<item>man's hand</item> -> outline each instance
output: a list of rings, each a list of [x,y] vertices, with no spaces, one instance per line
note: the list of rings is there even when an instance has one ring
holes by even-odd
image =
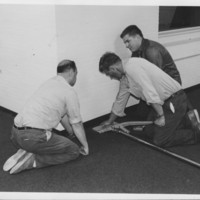
[[[117,114],[116,116],[115,114],[111,112],[111,113],[108,120],[105,121],[100,124],[102,126],[106,126],[104,127],[112,125],[117,118]]]
[[[155,120],[154,123],[155,124],[158,126],[163,127],[161,126],[165,126],[165,116],[164,115],[160,117]]]
[[[110,120],[107,120],[103,122],[99,125],[104,126],[108,126],[112,124],[108,121]]]
[[[84,155],[88,155],[89,153],[89,149],[85,147],[82,146],[80,149],[80,154]]]
[[[151,105],[158,115],[157,119],[154,121],[154,125],[155,124],[160,127],[165,126],[165,118],[163,109],[161,105],[157,103],[152,103]]]

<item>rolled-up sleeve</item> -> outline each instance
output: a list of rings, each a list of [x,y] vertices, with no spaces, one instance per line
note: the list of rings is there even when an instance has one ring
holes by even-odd
[[[119,91],[116,98],[115,102],[114,102],[112,107],[112,111],[115,115],[120,116],[120,117],[125,116],[124,110],[128,101],[128,100],[130,96],[130,94],[128,82],[127,78],[124,76],[121,80],[120,82]]]

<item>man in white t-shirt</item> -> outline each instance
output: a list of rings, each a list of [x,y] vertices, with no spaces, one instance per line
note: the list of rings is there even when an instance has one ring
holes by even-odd
[[[12,129],[11,140],[18,149],[17,153],[10,157],[3,166],[4,171],[10,171],[10,174],[15,174],[28,169],[45,167],[51,165],[55,165],[64,163],[77,158],[79,154],[88,155],[89,153],[89,149],[80,113],[79,102],[77,95],[73,87],[76,82],[77,74],[77,69],[74,61],[68,60],[62,60],[57,67],[57,76],[54,77],[46,81],[33,95],[27,102],[21,112],[14,118],[14,125]],[[58,125],[60,122],[69,134],[70,135],[75,135],[81,144],[81,147],[68,138],[57,134],[53,131]]]
[[[115,121],[118,116],[124,116],[124,110],[128,100],[131,95],[146,102],[147,104],[151,106],[151,110],[147,119],[155,122],[153,125],[148,125],[145,129],[146,134],[151,137],[153,143],[159,146],[167,147],[176,145],[189,144],[193,144],[200,141],[200,126],[198,113],[193,110],[187,113],[187,98],[180,84],[175,80],[156,66],[143,58],[131,58],[124,62],[115,54],[111,52],[107,52],[101,58],[99,64],[99,71],[113,79],[120,80],[120,87],[109,118],[107,121],[103,122],[104,125],[110,125]],[[190,126],[186,126],[187,123],[182,122],[187,119]]]

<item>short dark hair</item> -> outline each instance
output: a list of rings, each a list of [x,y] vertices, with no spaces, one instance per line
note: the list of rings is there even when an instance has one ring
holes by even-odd
[[[73,69],[73,71],[76,71],[77,70],[75,62],[70,60],[63,60],[58,64],[57,69],[57,73],[62,73],[68,70]]]
[[[109,68],[110,66],[115,64],[121,61],[120,57],[118,56],[114,53],[110,52],[106,52],[100,59],[99,64],[99,71],[102,73],[106,72],[104,71],[109,71]]]
[[[123,30],[123,31],[120,36],[122,39],[125,35],[129,34],[127,35],[133,36],[137,34],[141,36],[143,39],[143,34],[141,30],[135,25],[131,25],[129,26]]]

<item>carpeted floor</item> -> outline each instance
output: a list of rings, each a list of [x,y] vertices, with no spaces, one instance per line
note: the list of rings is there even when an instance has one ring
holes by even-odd
[[[9,140],[10,132],[15,114],[1,107],[0,112],[0,164],[1,168],[0,173],[0,192],[48,192],[71,193],[128,193],[175,194],[200,194],[200,168],[195,167],[181,161],[159,152],[119,134],[110,132],[101,134],[95,133],[91,128],[97,125],[104,117],[97,120],[90,121],[85,124],[90,150],[90,156],[80,156],[77,160],[61,165],[41,169],[25,171],[15,175],[11,175],[3,171],[2,167],[7,158],[11,156],[16,150]],[[191,145],[193,146],[171,148],[171,150],[196,161],[200,162],[200,145]],[[194,107],[200,111],[200,85],[186,91]],[[126,113],[130,112],[129,108]]]

